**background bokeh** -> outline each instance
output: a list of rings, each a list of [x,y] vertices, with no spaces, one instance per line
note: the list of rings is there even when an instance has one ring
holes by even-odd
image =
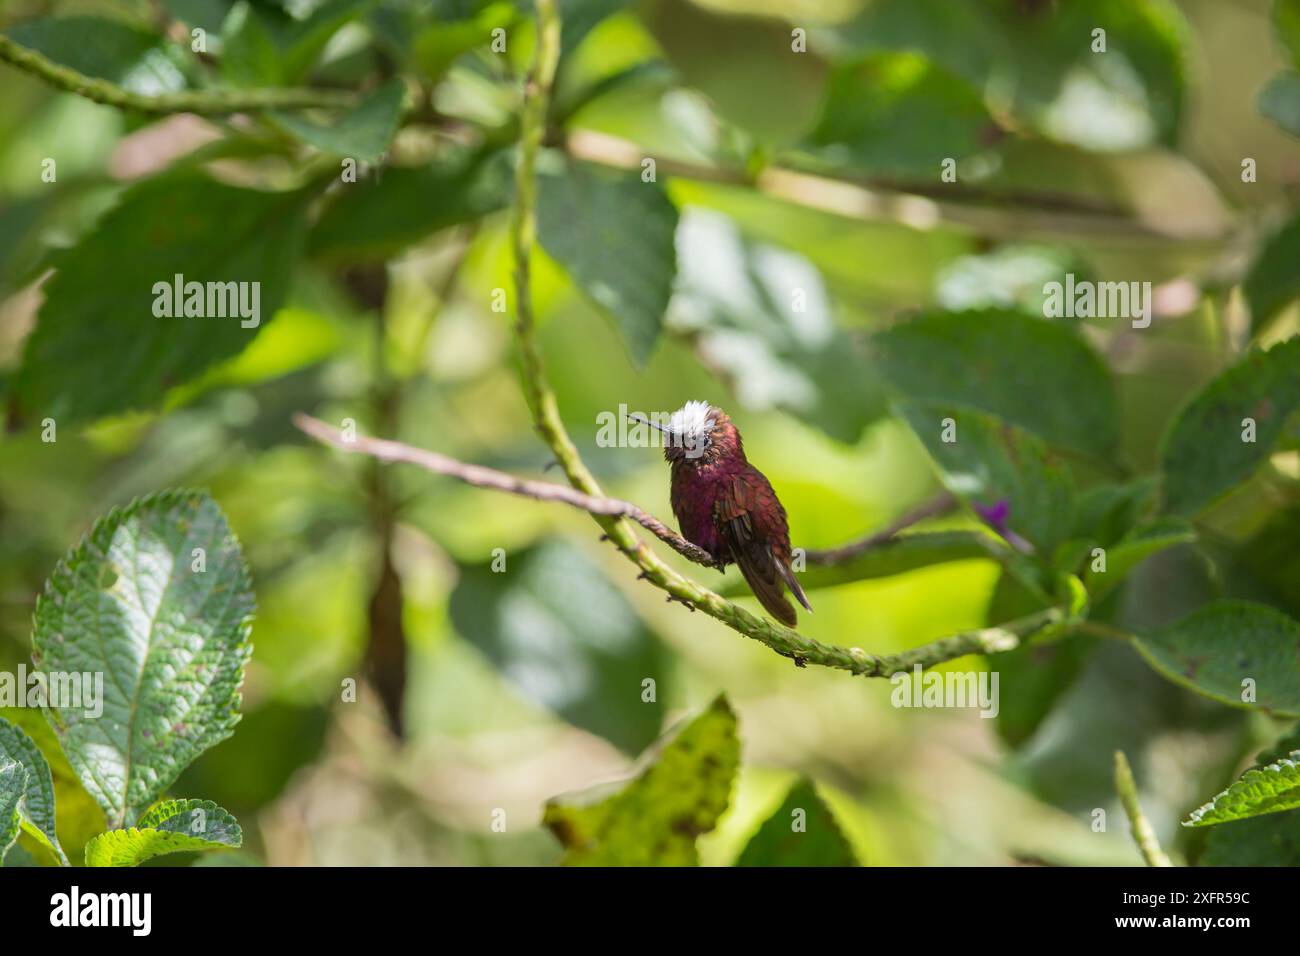
[[[890,707],[890,684],[792,663],[644,585],[584,514],[330,452],[298,435],[288,418],[299,410],[505,470],[540,475],[549,462],[521,394],[509,316],[492,310],[492,290],[511,286],[505,210],[486,200],[481,218],[449,215],[445,229],[386,237],[384,209],[450,206],[402,177],[462,148],[455,135],[414,125],[400,133],[386,168],[363,177],[389,189],[348,210],[294,271],[287,302],[246,349],[144,408],[60,427],[54,444],[14,409],[0,445],[0,667],[28,658],[34,597],[60,556],[111,506],[171,485],[209,488],[240,538],[255,581],[259,608],[239,730],[185,771],[173,792],[216,800],[245,824],[243,859],[271,864],[547,864],[561,851],[539,820],[546,799],[623,776],[658,734],[725,691],[739,716],[743,766],[722,824],[699,841],[703,863],[729,865],[800,774],[813,778],[864,864],[1138,863],[1112,790],[1112,751],[1127,750],[1156,830],[1176,852],[1194,855],[1200,838],[1177,822],[1240,770],[1281,725],[1201,698],[1159,677],[1124,643],[1092,640],[1018,666],[1051,671],[1031,684],[1008,662],[1002,699],[1043,695],[1027,722]],[[1255,110],[1255,95],[1287,62],[1263,0],[1122,3],[661,0],[639,4],[562,4],[592,27],[566,54],[557,91],[567,129],[618,136],[660,159],[659,178],[679,211],[676,289],[649,361],[635,363],[616,325],[540,250],[534,276],[543,346],[564,421],[606,490],[668,518],[668,470],[654,449],[597,447],[597,415],[615,409],[668,410],[700,397],[726,408],[786,506],[796,546],[829,548],[882,526],[940,489],[924,448],[886,405],[866,338],[919,308],[1041,307],[1042,283],[1064,273],[1155,283],[1157,321],[1141,334],[1116,320],[1081,323],[1117,380],[1122,448],[1112,461],[1073,463],[1080,485],[1155,468],[1157,440],[1180,403],[1240,351],[1251,331],[1238,284],[1262,238],[1284,220],[1300,183],[1297,141]],[[181,117],[145,121],[0,69],[0,377],[14,378],[41,302],[41,257],[83,236],[126,186],[171,162],[199,162],[224,181],[274,186],[337,163],[250,123]],[[377,3],[326,47],[316,76],[339,84],[396,58],[376,37],[414,44],[442,115],[488,131],[507,122],[533,46],[528,10],[448,0],[431,4]],[[973,559],[815,591],[800,629],[814,639],[888,653],[996,620],[997,564]],[[1300,593],[1295,550],[1297,454],[1284,450],[1246,490],[1202,516],[1204,541],[1236,542],[1266,532],[1281,542],[1269,572],[1243,588],[1296,614]],[[1140,567],[1111,610],[1121,627],[1167,622],[1225,591],[1200,545],[1168,550]],[[145,3],[7,0],[0,30],[44,16],[110,17],[140,27],[223,20],[223,0]],[[673,165],[759,170],[773,162],[870,188],[876,207],[838,210],[835,196],[785,198],[747,185],[672,174]],[[796,323],[764,297],[795,274],[811,296]],[[806,29],[816,60],[773,59],[795,25]],[[1100,66],[1087,50],[1088,25],[1101,19],[1118,53]],[[1030,364],[1023,401],[1052,386],[1054,368]],[[484,25],[511,24],[505,57],[485,48]],[[961,182],[945,196],[936,156],[958,158]],[[407,7],[428,8],[428,34],[403,33]],[[1296,332],[1293,306],[1264,333],[1266,343]],[[232,141],[262,144],[209,159],[193,152]],[[393,735],[380,691],[400,707],[402,738]],[[58,184],[40,181],[41,158],[58,156]],[[925,527],[977,527],[957,512]],[[358,703],[341,702],[344,679],[361,681]],[[461,51],[451,24],[479,24]],[[1255,159],[1259,181],[1242,182],[1242,157]],[[1093,831],[1094,808],[1109,810],[1107,832]],[[657,701],[641,700],[645,676],[656,679]],[[495,549],[504,549],[506,574],[490,571]],[[968,657],[945,667],[999,666]]]

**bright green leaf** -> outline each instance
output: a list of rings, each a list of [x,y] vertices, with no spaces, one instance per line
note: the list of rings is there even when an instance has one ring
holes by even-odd
[[[49,765],[34,741],[19,727],[0,716],[0,760],[16,760],[26,772],[26,789],[19,808],[23,829],[44,846],[63,864],[68,862],[56,836],[55,794],[53,781]]]
[[[1153,667],[1174,682],[1234,707],[1250,707],[1281,715],[1300,716],[1300,623],[1269,607],[1245,601],[1221,600],[1200,608],[1179,622],[1136,638],[1133,643]],[[1244,699],[1247,689],[1253,689],[1254,700]]]
[[[89,842],[86,848],[86,865],[94,867],[113,867],[136,866],[154,857],[175,852],[232,849],[242,847],[242,830],[233,816],[213,802],[189,799],[168,800],[153,808],[140,819],[136,827],[105,832]]]
[[[643,182],[639,175],[612,173],[582,162],[568,162],[559,168],[551,167],[539,176],[538,235],[544,250],[568,270],[576,285],[618,325],[633,361],[640,367],[648,361],[658,339],[676,275],[674,236],[678,220],[677,209],[657,182]]]
[[[1050,444],[1104,457],[1113,449],[1118,437],[1118,411],[1113,381],[1101,359],[1071,327],[1004,309],[963,312],[929,312],[877,334],[873,340],[881,374],[910,399],[945,402],[985,411],[1037,434]],[[1050,368],[1050,387],[1045,387],[1045,370]]]
[[[668,866],[699,865],[696,837],[713,829],[728,804],[733,779],[740,761],[735,716],[724,696],[719,696],[708,709],[694,719],[669,741],[647,769],[612,795],[588,795],[587,801],[559,797],[547,803],[542,820],[566,848],[564,863],[571,865]]]
[[[761,826],[748,843],[735,864],[739,867],[768,866],[799,867],[842,867],[859,865],[850,845],[842,834],[831,810],[818,795],[811,781],[802,778],[790,790],[784,802]]]
[[[1207,826],[1300,808],[1300,750],[1268,765],[1251,769],[1207,803],[1192,812],[1184,826]]]
[[[1208,383],[1180,411],[1163,437],[1161,452],[1165,508],[1172,513],[1191,515],[1240,483],[1254,472],[1284,434],[1286,420],[1300,405],[1300,338],[1292,338],[1265,351],[1253,350]],[[1253,440],[1245,440],[1249,419],[1254,425]]]
[[[239,546],[214,500],[199,492],[167,491],[112,511],[57,565],[36,605],[33,645],[44,671],[103,674],[102,715],[93,716],[78,708],[63,705],[46,712],[73,767],[114,825],[132,824],[200,753],[229,736],[239,718],[239,687],[251,648],[249,641],[254,598]]]
[[[127,191],[118,203],[79,244],[53,258],[57,271],[47,284],[35,332],[29,337],[16,384],[20,403],[37,420],[50,416],[62,423],[156,405],[165,391],[242,350],[283,302],[302,239],[307,192],[272,193],[232,187],[197,176],[152,178]],[[226,317],[217,317],[223,302],[205,295],[204,316],[155,316],[163,285],[171,291],[179,274],[186,283],[243,283],[248,306],[256,289],[259,315],[244,319],[223,286]]]

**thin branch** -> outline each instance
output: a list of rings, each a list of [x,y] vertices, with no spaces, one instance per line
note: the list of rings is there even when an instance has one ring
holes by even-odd
[[[845,563],[866,552],[889,542],[904,530],[924,520],[950,511],[956,504],[956,498],[948,492],[943,492],[901,516],[889,525],[862,538],[834,549],[813,549],[805,552],[806,561],[811,564],[829,566]]]
[[[1161,848],[1154,830],[1142,812],[1139,802],[1134,778],[1129,764],[1124,753],[1118,749],[1115,753],[1115,783],[1118,794],[1129,821],[1133,838],[1147,865],[1153,867],[1172,867],[1173,863]]]
[[[368,455],[382,461],[412,464],[437,474],[452,477],[477,487],[523,496],[536,500],[560,502],[588,512],[605,528],[624,528],[631,544],[626,547],[615,541],[626,556],[641,568],[641,575],[677,600],[699,609],[741,633],[802,664],[810,663],[847,670],[856,675],[884,677],[975,653],[990,654],[1013,649],[1034,634],[1066,621],[1060,608],[1050,608],[1000,626],[960,633],[890,656],[869,655],[861,649],[823,644],[768,620],[757,617],[664,565],[623,523],[622,518],[632,518],[689,559],[711,565],[711,557],[630,502],[589,494],[571,487],[519,477],[400,443],[359,435],[347,438],[337,429],[308,415],[296,415],[293,422],[306,434],[340,450]]]
[[[35,50],[22,46],[0,33],[0,59],[58,89],[73,93],[99,103],[123,109],[152,114],[190,113],[214,116],[261,110],[318,107],[347,107],[356,103],[356,96],[352,91],[298,88],[206,89],[149,95],[133,92],[109,81],[89,76],[54,62]]]

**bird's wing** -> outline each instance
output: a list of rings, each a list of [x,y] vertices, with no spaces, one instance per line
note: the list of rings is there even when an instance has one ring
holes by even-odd
[[[753,469],[737,474],[722,490],[715,502],[715,518],[725,543],[751,589],[765,609],[781,622],[793,627],[797,620],[795,610],[785,598],[782,585],[791,574],[782,564],[787,557],[783,552],[788,550],[788,531],[784,511],[766,478]]]

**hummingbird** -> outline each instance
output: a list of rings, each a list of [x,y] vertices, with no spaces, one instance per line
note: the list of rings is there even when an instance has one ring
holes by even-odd
[[[633,414],[627,417],[656,429],[665,434],[664,455],[671,468],[670,502],[682,536],[711,555],[720,571],[732,562],[738,565],[751,590],[769,614],[791,628],[798,622],[795,609],[784,596],[787,588],[810,614],[811,607],[791,568],[791,547],[786,514],[768,479],[747,460],[739,430],[722,410],[706,401],[689,401],[669,416],[665,426]]]

